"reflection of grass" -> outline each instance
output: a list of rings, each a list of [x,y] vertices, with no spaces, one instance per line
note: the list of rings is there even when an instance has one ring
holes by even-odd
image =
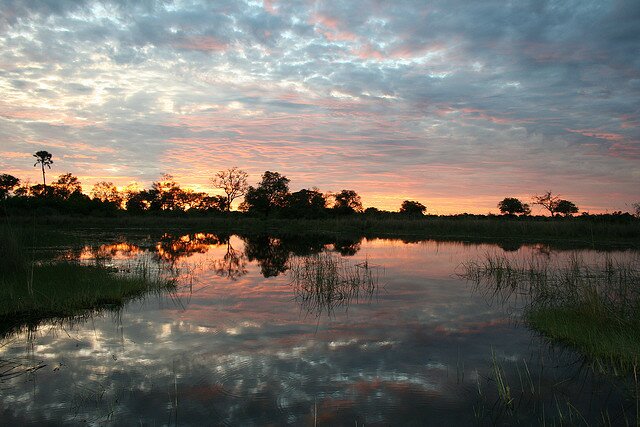
[[[356,264],[352,264],[336,255],[326,252],[292,259],[289,265],[289,274],[296,297],[309,312],[313,312],[318,316],[325,311],[330,315],[336,307],[341,306],[347,307],[350,302],[358,299],[360,295],[371,297],[373,292],[377,289],[380,269],[371,265],[366,261]]]
[[[152,290],[168,289],[173,286],[173,281],[165,280],[154,274],[148,264],[140,263],[131,274],[123,275],[109,269],[99,266],[82,265],[74,262],[46,263],[34,263],[20,244],[20,236],[5,232],[1,251],[0,266],[0,334],[25,324],[36,324],[45,319],[82,315],[99,308],[120,306],[130,299]]]
[[[619,262],[608,257],[593,266],[576,255],[561,265],[553,265],[547,260],[535,257],[525,261],[515,261],[499,255],[488,255],[482,263],[466,263],[463,276],[479,284],[484,283],[504,301],[513,296],[526,298],[525,318],[530,325],[552,340],[569,344],[600,365],[629,372],[637,368],[640,357],[640,272],[637,261]]]

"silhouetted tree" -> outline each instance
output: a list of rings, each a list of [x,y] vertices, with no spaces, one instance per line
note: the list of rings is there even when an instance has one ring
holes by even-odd
[[[60,175],[56,181],[52,185],[53,189],[53,193],[55,196],[65,200],[69,198],[75,192],[82,193],[81,183],[78,178],[70,173],[65,173],[67,174]]]
[[[222,188],[226,195],[226,205],[225,210],[230,211],[233,200],[246,194],[248,188],[247,179],[248,175],[245,171],[241,170],[236,167],[232,167],[232,168],[218,172],[215,177],[211,179],[212,184],[217,188]]]
[[[560,200],[558,196],[552,195],[551,190],[542,195],[535,195],[532,197],[533,201],[533,204],[541,205],[550,212],[551,216],[554,216],[557,211],[557,205]]]
[[[44,188],[46,193],[46,188],[45,165],[51,170],[51,163],[53,165],[52,154],[46,151],[42,150],[37,152],[32,156],[36,158],[36,163],[33,164],[35,168],[39,163],[42,169],[43,183]]]
[[[284,207],[289,193],[289,179],[276,172],[265,171],[261,181],[257,188],[250,186],[247,190],[244,201],[241,205],[241,210],[251,213],[259,213],[268,216],[271,211]]]
[[[519,214],[528,215],[531,211],[529,205],[524,203],[516,198],[508,197],[500,201],[497,206],[502,214],[512,215]]]
[[[423,216],[427,209],[426,206],[419,202],[406,200],[402,202],[401,209],[398,211],[402,214],[413,216]]]
[[[302,189],[302,190],[289,194],[287,198],[286,209],[287,215],[298,218],[316,218],[323,215],[326,207],[326,200],[324,195],[316,189]]]
[[[20,182],[19,178],[16,177],[9,174],[0,174],[0,199],[6,198]]]
[[[374,207],[369,207],[364,210],[364,212],[365,214],[370,215],[377,215],[381,213],[381,212],[378,208]]]
[[[197,206],[194,206],[197,210],[211,212],[222,212],[226,210],[227,204],[227,200],[225,196],[218,195],[210,196],[205,193],[201,193],[202,195]]]
[[[638,202],[632,204],[633,212],[634,216],[635,216],[638,218],[640,218],[640,202]]]
[[[555,207],[555,211],[560,214],[562,214],[566,216],[573,216],[571,215],[578,212],[578,207],[572,202],[567,200],[561,199],[559,199]]]
[[[140,191],[129,191],[127,194],[127,199],[125,203],[126,209],[128,213],[138,214],[143,212],[149,210],[150,207],[154,198],[154,194],[152,194],[147,190],[142,190]]]
[[[352,190],[342,190],[342,191],[334,195],[334,200],[335,200],[333,208],[337,213],[342,214],[349,214],[357,212],[362,212],[363,209],[360,196],[356,192]]]

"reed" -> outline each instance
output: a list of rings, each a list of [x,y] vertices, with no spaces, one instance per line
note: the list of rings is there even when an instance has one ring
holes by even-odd
[[[464,263],[460,275],[486,290],[495,298],[504,303],[518,301],[524,306],[524,318],[529,325],[553,341],[568,344],[588,356],[595,366],[618,373],[632,372],[637,368],[640,357],[640,265],[637,256],[623,261],[605,255],[592,264],[575,254],[561,264],[542,257],[533,257],[526,259],[511,259],[503,255],[487,254],[483,260]]]
[[[330,316],[336,308],[341,306],[348,308],[349,304],[362,298],[370,299],[378,288],[379,279],[382,269],[378,266],[373,266],[366,260],[359,263],[353,264],[335,254],[327,252],[312,255],[292,258],[289,262],[287,275],[289,275],[296,298],[307,311],[318,316],[325,312]]]

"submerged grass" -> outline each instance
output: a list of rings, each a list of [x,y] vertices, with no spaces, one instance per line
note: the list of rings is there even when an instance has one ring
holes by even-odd
[[[154,270],[148,262],[140,262],[132,267],[127,273],[99,265],[85,265],[78,262],[35,262],[30,251],[23,247],[20,240],[25,237],[9,229],[3,229],[0,234],[3,243],[0,247],[0,335],[4,335],[24,325],[36,325],[46,319],[75,317],[83,315],[102,308],[116,308],[121,306],[127,301],[151,291],[171,290],[175,285],[174,281]]]
[[[288,273],[297,299],[308,312],[320,316],[324,311],[328,315],[332,314],[336,308],[342,306],[346,308],[353,301],[357,301],[360,297],[371,298],[377,289],[381,270],[380,267],[371,265],[368,261],[352,264],[336,255],[328,252],[322,252],[317,254],[294,258],[290,261]]]
[[[553,341],[568,344],[587,356],[598,368],[616,373],[629,373],[637,369],[640,358],[640,274],[638,258],[621,261],[606,256],[594,263],[590,263],[575,254],[563,263],[554,263],[546,258],[534,257],[523,260],[514,260],[502,255],[487,255],[483,261],[464,264],[462,276],[489,290],[493,296],[504,302],[516,299],[524,304],[525,321],[532,327]]]

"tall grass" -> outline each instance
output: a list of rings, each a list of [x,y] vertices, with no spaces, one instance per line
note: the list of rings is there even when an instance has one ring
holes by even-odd
[[[576,253],[563,262],[556,262],[540,257],[532,257],[528,259],[510,259],[505,256],[488,254],[483,261],[474,261],[464,264],[461,276],[481,286],[503,302],[517,300],[524,303],[524,315],[528,324],[552,340],[566,343],[584,353],[601,369],[612,369],[616,372],[631,372],[637,369],[640,357],[640,263],[637,256],[623,261],[606,256],[590,263]]]
[[[335,254],[327,252],[300,257],[296,257],[290,260],[288,273],[297,299],[308,312],[319,316],[325,312],[330,316],[338,306],[347,308],[352,301],[358,301],[359,297],[371,298],[378,287],[381,268],[377,266],[372,266],[368,261],[352,264]]]

